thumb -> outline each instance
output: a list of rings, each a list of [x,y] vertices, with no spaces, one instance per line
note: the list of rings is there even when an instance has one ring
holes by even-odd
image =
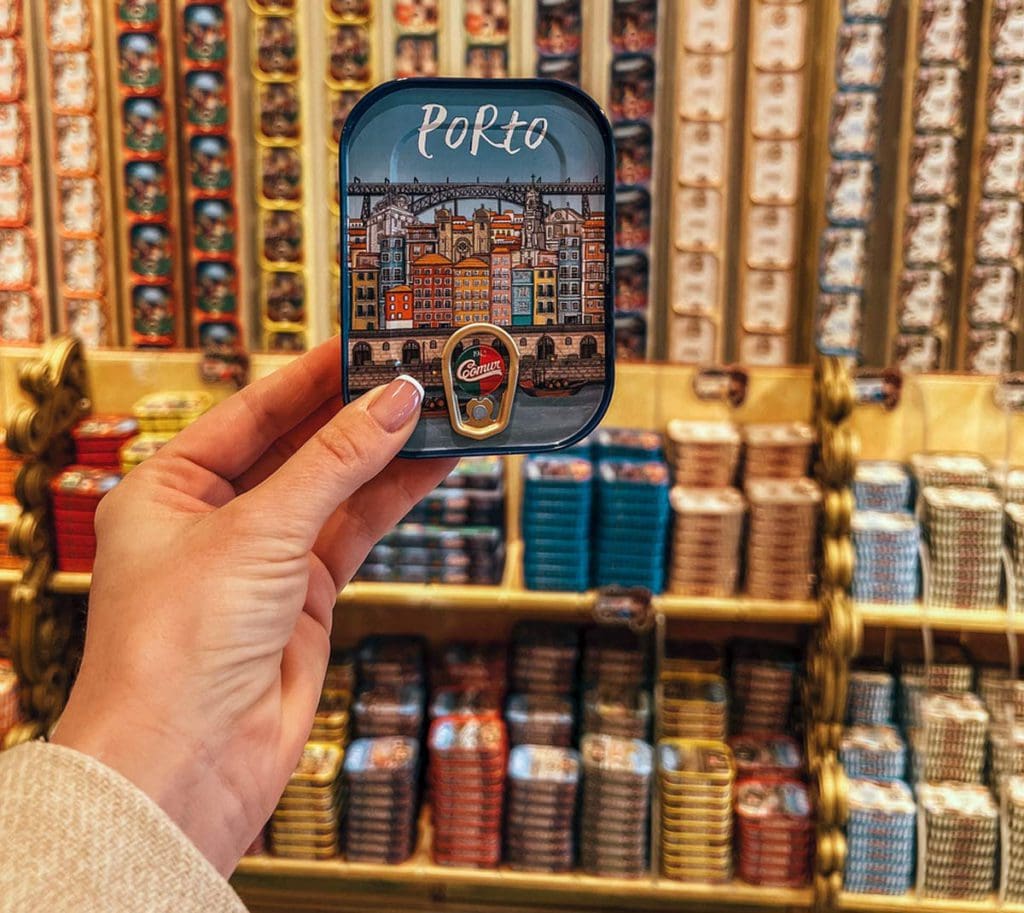
[[[273,518],[275,536],[292,540],[306,549],[311,548],[324,524],[342,502],[382,471],[395,457],[410,437],[420,414],[424,388],[413,378],[402,374],[385,386],[376,388],[341,410],[315,433],[271,476],[232,503],[244,512],[250,529],[264,518]]]

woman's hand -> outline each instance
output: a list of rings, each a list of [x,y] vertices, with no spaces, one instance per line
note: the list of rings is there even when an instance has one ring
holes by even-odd
[[[454,460],[395,461],[419,417],[423,392],[414,381],[398,378],[341,410],[339,342],[334,339],[216,407],[131,473],[103,499],[96,517],[97,546],[83,662],[67,708],[55,730],[53,741],[93,755],[131,780],[159,804],[221,872],[228,875],[273,810],[309,734],[329,656],[334,601],[375,542],[451,470]]]

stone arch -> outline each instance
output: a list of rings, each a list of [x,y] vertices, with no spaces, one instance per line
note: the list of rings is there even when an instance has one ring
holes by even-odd
[[[354,344],[352,348],[352,364],[356,367],[372,364],[372,351],[370,345],[362,340]]]
[[[402,351],[402,365],[417,365],[421,363],[422,359],[422,354],[420,344],[416,340],[410,339],[403,344]]]

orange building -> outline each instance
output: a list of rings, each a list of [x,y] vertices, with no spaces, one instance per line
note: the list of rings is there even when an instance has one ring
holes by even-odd
[[[604,323],[606,258],[605,253],[605,219],[603,213],[596,213],[584,221],[582,228],[582,281],[582,323]]]
[[[428,254],[412,262],[409,272],[413,295],[413,324],[415,328],[432,328],[449,327],[453,325],[453,265],[451,260],[439,254]]]
[[[456,263],[453,268],[454,280],[454,302],[453,322],[456,327],[478,322],[487,322],[491,321],[490,276],[489,264],[483,259],[476,257],[468,257]],[[509,269],[509,320],[511,309],[511,277]]]
[[[385,312],[383,329],[411,329],[413,325],[414,302],[413,289],[407,285],[399,285],[387,290],[384,297],[385,303]]]

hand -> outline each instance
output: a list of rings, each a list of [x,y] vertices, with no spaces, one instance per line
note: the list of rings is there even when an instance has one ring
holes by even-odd
[[[400,377],[341,410],[339,342],[334,339],[218,405],[130,474],[101,501],[95,523],[98,543],[82,666],[53,741],[92,755],[127,777],[158,803],[223,874],[228,874],[271,814],[309,735],[329,656],[335,599],[375,542],[452,469],[454,460],[394,460],[420,415],[422,392],[417,383]]]

